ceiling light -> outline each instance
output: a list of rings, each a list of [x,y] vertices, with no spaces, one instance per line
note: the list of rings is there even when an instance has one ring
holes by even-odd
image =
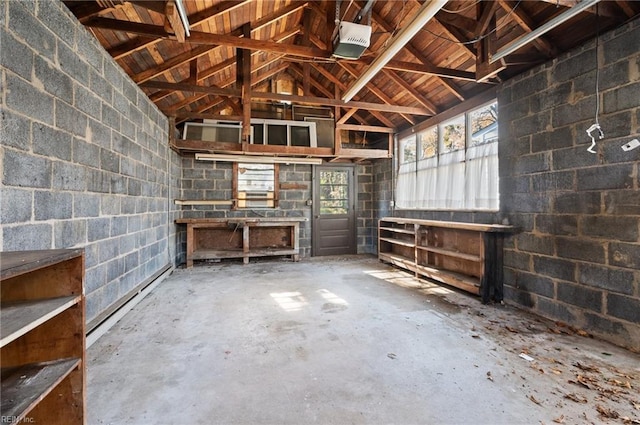
[[[228,154],[208,154],[196,153],[195,158],[196,160],[209,161],[220,161],[245,163],[286,164],[298,164],[319,165],[323,163],[322,158],[287,157],[277,156],[238,155]]]
[[[371,64],[343,95],[342,100],[346,102],[350,101],[384,66],[398,53],[437,12],[446,4],[448,0],[432,0],[424,3],[409,24],[401,29],[393,38],[387,47]]]
[[[489,62],[493,63],[511,54],[554,28],[570,19],[585,10],[599,2],[601,0],[584,0],[557,16],[547,22],[538,28],[527,34],[507,44],[490,57]]]

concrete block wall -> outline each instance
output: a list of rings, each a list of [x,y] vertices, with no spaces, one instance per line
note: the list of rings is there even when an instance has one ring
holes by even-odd
[[[169,177],[180,165],[176,155],[168,149],[167,119],[148,99],[60,1],[46,0],[0,2],[0,49],[1,121],[0,172],[2,176],[0,246],[3,251],[84,247],[86,254],[86,318],[89,323],[114,306],[128,293],[157,272],[174,261],[175,227],[170,224],[176,210],[167,202],[179,188]]]
[[[312,197],[312,183],[313,169],[311,165],[292,165],[280,164],[279,185],[279,206],[275,209],[235,209],[225,205],[182,206],[182,214],[183,218],[215,218],[238,217],[306,217],[308,221],[300,224],[300,238],[301,256],[310,258],[312,246],[312,206],[306,204]],[[232,189],[232,164],[227,162],[196,161],[193,156],[186,156],[181,158],[181,199],[194,200],[229,200],[233,198]],[[357,181],[357,253],[372,253],[375,227],[373,215],[373,178],[371,165],[360,164],[356,167]],[[184,263],[186,248],[186,231],[179,229],[179,260]]]
[[[204,205],[182,206],[181,215],[186,218],[273,217],[304,217],[308,220],[300,224],[300,248],[301,256],[306,257],[311,256],[311,206],[307,205],[307,200],[312,199],[312,166],[300,164],[291,165],[279,164],[279,207],[274,209],[234,209],[230,206],[224,205]],[[183,156],[181,160],[181,199],[190,200],[233,200],[232,186],[233,176],[231,162],[196,161],[193,156]],[[186,244],[186,232],[180,228],[179,260],[185,262]]]
[[[378,224],[375,218],[374,201],[374,187],[373,164],[360,164],[356,166],[357,184],[357,205],[356,209],[357,235],[357,254],[373,254],[377,252],[375,250],[377,234],[376,228]]]
[[[548,63],[506,82],[498,91],[500,126],[500,198],[502,213],[522,231],[507,241],[505,253],[505,294],[508,299],[544,316],[559,320],[626,347],[640,351],[640,149],[624,153],[620,146],[640,135],[640,21],[636,20],[599,38],[597,56],[595,40]],[[600,105],[599,121],[606,138],[597,142],[596,155],[586,152],[591,143],[586,131],[595,121],[596,107]],[[597,72],[599,72],[599,97],[595,93]]]

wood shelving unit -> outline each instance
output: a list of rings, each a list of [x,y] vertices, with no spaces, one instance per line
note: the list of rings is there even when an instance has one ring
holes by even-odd
[[[83,288],[84,274],[84,250],[72,250],[61,250],[4,252],[0,253],[0,350],[2,399],[0,413],[4,421],[14,423],[73,424],[84,424],[85,412],[85,321]]]
[[[238,218],[220,219],[216,218],[194,219],[177,219],[176,224],[185,224],[187,232],[187,244],[186,267],[192,267],[194,260],[242,258],[244,263],[248,263],[250,258],[269,256],[290,256],[295,261],[299,261],[299,223],[305,221],[307,218]]]
[[[378,253],[379,259],[414,272],[417,277],[423,277],[459,288],[482,297],[482,301],[486,303],[491,300],[502,301],[503,296],[502,267],[502,248],[504,234],[515,230],[512,226],[396,218],[391,217],[379,220],[378,237]]]

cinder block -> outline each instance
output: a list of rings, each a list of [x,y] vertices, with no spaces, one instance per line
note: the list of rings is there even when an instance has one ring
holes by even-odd
[[[585,169],[577,170],[577,189],[587,191],[609,189],[629,189],[633,187],[633,164],[615,164],[617,165],[603,166]]]
[[[605,91],[613,89],[621,88],[630,82],[629,61],[627,60],[621,60],[611,64],[600,69],[599,89]],[[606,111],[606,107],[604,113]]]
[[[623,347],[635,349],[637,352],[640,345],[637,341],[637,338],[634,339],[631,335],[625,324],[618,319],[606,317],[600,314],[594,314],[587,312],[583,314],[585,322],[585,328],[594,333],[601,336],[614,343]]]
[[[543,111],[534,115],[527,116],[520,119],[516,119],[511,123],[512,127],[511,136],[517,138],[530,135],[547,130],[551,124],[551,110],[547,111]],[[559,125],[555,127],[561,127]]]
[[[39,22],[48,27],[55,35],[59,43],[66,43],[73,46],[75,39],[75,33],[77,26],[77,21],[73,15],[63,6],[59,2],[42,1],[38,3],[36,16],[39,18]]]
[[[553,70],[552,75],[555,81],[560,82],[570,81],[581,75],[595,69],[597,64],[595,47],[590,49],[576,53],[571,52],[567,54],[566,59],[557,62]]]
[[[60,249],[81,246],[86,243],[86,222],[83,220],[66,220],[62,221],[55,221],[53,230],[54,232],[55,248]]]
[[[512,301],[522,306],[529,308],[533,308],[536,304],[537,296],[526,291],[521,290],[509,285],[504,285],[504,293],[505,299]]]
[[[52,186],[54,189],[78,191],[84,191],[85,189],[87,171],[86,167],[71,163],[57,161],[53,163],[53,177]]]
[[[604,216],[583,216],[580,220],[581,233],[586,236],[603,239],[633,242],[638,241],[638,229],[640,222],[640,217]]]
[[[30,190],[25,190],[9,188],[2,188],[0,194],[1,216],[2,217],[1,221],[3,225],[6,225],[14,223],[21,223],[31,221],[32,217],[33,197],[33,192]]]
[[[105,239],[109,237],[110,229],[110,218],[95,218],[87,220],[87,236],[88,242],[93,242]]]
[[[124,81],[130,81],[128,78],[125,80],[123,70],[119,67],[115,61],[109,60],[105,60],[103,64],[104,72],[103,76],[111,85],[114,89],[114,99],[121,96],[117,93],[122,92],[123,82]],[[132,81],[127,84],[133,84]]]
[[[49,223],[40,223],[36,224],[23,224],[12,226],[3,226],[3,251],[33,250],[48,249],[52,249],[52,225]]]
[[[100,263],[109,263],[119,255],[119,241],[115,238],[104,240],[98,241],[99,249],[99,259]],[[107,275],[107,279],[107,280],[111,280],[116,277]],[[107,270],[107,274],[110,272]]]
[[[3,108],[0,112],[0,126],[2,133],[2,143],[4,146],[13,147],[25,151],[31,150],[31,121],[27,118],[19,114],[15,114],[8,110]]]
[[[604,247],[602,243],[592,241],[566,237],[556,237],[556,251],[559,258],[582,260],[594,263],[603,264],[606,262]]]
[[[33,51],[24,44],[14,38],[14,36],[7,32],[3,25],[0,29],[0,36],[2,40],[2,47],[0,50],[0,64],[20,76],[30,76],[33,65],[34,56]]]
[[[34,196],[34,205],[35,219],[38,220],[63,219],[68,219],[72,217],[73,213],[73,205],[72,196],[70,193],[55,191],[35,191]]]
[[[41,84],[45,91],[52,95],[57,99],[61,99],[70,104],[73,102],[73,84],[71,79],[68,75],[51,65],[51,63],[37,54],[34,58],[34,72],[35,78],[38,82],[37,84]]]
[[[554,206],[553,212],[559,214],[597,214],[601,212],[601,197],[600,192],[561,192],[553,194]]]
[[[530,263],[531,255],[527,253],[523,252],[519,252],[511,250],[504,250],[504,266],[524,271],[530,271]]]
[[[39,123],[33,123],[32,134],[32,143],[34,153],[63,160],[70,161],[71,159],[72,147],[72,140],[70,134]]]
[[[519,84],[514,84],[512,88],[512,99],[516,100],[525,98],[529,96],[537,93],[546,89],[551,84],[548,80],[548,73],[545,71],[540,71],[522,80]]]
[[[93,92],[80,84],[76,83],[74,86],[74,97],[73,106],[98,121],[102,120],[101,112],[102,102],[99,97],[95,96]],[[93,127],[95,126],[90,124],[93,134],[96,134]]]
[[[636,297],[631,297],[610,293],[607,296],[607,314],[636,324],[640,324],[640,300]]]
[[[105,171],[109,171],[115,173],[120,173],[120,156],[114,152],[108,149],[100,149],[100,165],[101,169]]]
[[[4,186],[16,186],[40,188],[51,188],[51,183],[52,165],[51,161],[42,157],[37,157],[27,154],[11,150],[5,149],[4,153],[3,182]]]
[[[552,192],[564,190],[574,190],[575,171],[560,171],[558,172],[540,173],[531,175],[531,188],[533,192]]]
[[[572,282],[576,281],[576,262],[561,259],[544,256],[533,256],[534,271],[544,276]]]
[[[56,37],[45,27],[41,23],[34,15],[35,9],[30,10],[29,6],[25,2],[17,1],[10,1],[8,4],[9,21],[11,22],[11,29],[30,46],[32,46],[38,50],[38,54],[52,60],[54,59],[56,47]]]
[[[553,117],[552,124],[554,128],[558,128],[588,120],[593,120],[596,108],[597,97],[593,94],[584,98],[573,104],[563,104],[559,105],[553,109]],[[585,129],[592,124],[588,124],[585,128]]]
[[[57,127],[70,133],[74,136],[84,138],[86,137],[87,123],[87,117],[81,112],[64,102],[59,100],[55,101],[56,108],[55,121],[56,127]]]
[[[537,310],[541,315],[569,324],[576,323],[577,319],[576,314],[573,313],[571,307],[553,300],[543,297],[537,297]]]
[[[58,43],[58,62],[61,69],[78,83],[85,86],[89,86],[89,67],[78,55],[75,50],[74,50],[64,43]]]
[[[532,135],[531,144],[531,150],[533,153],[569,147],[573,146],[574,137],[573,132],[571,127],[567,126],[549,131],[543,132]]]
[[[583,285],[579,285],[561,282],[559,282],[557,287],[558,299],[559,300],[569,304],[584,308],[591,311],[600,312],[602,311],[602,291],[589,288]]]
[[[535,95],[530,97],[529,100],[532,113],[533,112],[541,111],[556,107],[557,105],[567,103],[571,100],[572,92],[572,81],[568,81],[560,84],[556,84],[545,89]]]
[[[580,263],[579,268],[579,282],[590,286],[628,295],[632,295],[634,290],[634,273],[631,271],[601,266]]]
[[[626,190],[608,191],[605,196],[605,209],[609,215],[631,215],[640,216],[640,191],[631,189]]]
[[[99,43],[91,33],[87,31],[77,31],[77,41],[76,46],[78,53],[83,59],[83,60],[100,73],[103,73],[103,62],[105,57],[104,50],[100,47]]]
[[[116,131],[120,131],[120,117],[121,117],[120,113],[113,108],[103,103],[102,108],[102,123]],[[115,143],[116,138],[114,134],[113,140]]]
[[[100,213],[100,196],[95,194],[79,193],[74,193],[73,198],[73,214],[74,218],[80,218],[97,217]]]
[[[554,242],[552,237],[546,236],[538,236],[528,233],[520,233],[515,237],[517,246],[519,251],[550,255],[553,255],[554,251]]]
[[[535,229],[541,233],[553,235],[576,236],[578,233],[578,220],[576,216],[570,215],[554,215],[540,214],[535,217]]]
[[[40,90],[18,77],[11,73],[6,73],[6,87],[5,91],[6,95],[6,106],[32,119],[52,125],[54,121],[53,117],[54,105],[53,97]],[[19,2],[10,2],[12,4]]]
[[[519,271],[517,275],[515,287],[525,292],[537,294],[551,298],[554,296],[554,285],[551,279],[530,273]]]
[[[621,58],[637,55],[637,46],[640,45],[640,30],[637,28],[632,28],[627,32],[625,32],[611,39],[604,42],[601,47],[602,51],[604,54],[604,59],[605,65],[618,61]]]
[[[625,268],[636,269],[640,268],[640,245],[627,243],[615,242],[610,242],[608,251],[609,253],[609,264]]]
[[[109,173],[100,171],[101,170],[86,169],[87,190],[90,192],[109,193],[111,185],[110,186],[111,181]]]

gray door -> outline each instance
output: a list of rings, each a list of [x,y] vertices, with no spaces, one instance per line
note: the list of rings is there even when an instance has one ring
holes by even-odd
[[[318,166],[314,167],[313,192],[313,256],[352,254],[356,253],[355,189],[355,175],[353,166],[339,166]]]

